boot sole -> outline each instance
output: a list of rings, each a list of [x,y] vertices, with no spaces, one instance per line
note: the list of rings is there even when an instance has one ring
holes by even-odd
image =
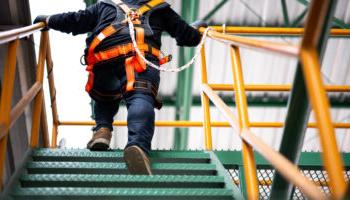
[[[109,141],[103,138],[99,138],[95,140],[90,144],[88,144],[87,148],[92,151],[107,151],[109,148]]]
[[[131,147],[127,147],[124,152],[124,159],[127,165],[129,173],[131,174],[144,175],[152,175],[151,169],[147,161],[147,157],[143,151],[139,147],[135,146],[129,146]]]

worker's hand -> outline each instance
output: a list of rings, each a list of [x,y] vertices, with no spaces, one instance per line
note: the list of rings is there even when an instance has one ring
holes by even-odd
[[[201,20],[198,20],[194,22],[190,25],[196,29],[200,29],[198,28],[203,27],[205,28],[209,26],[208,25],[205,21]]]
[[[42,29],[42,31],[46,31],[49,30],[48,24],[49,16],[45,15],[38,15],[33,22],[33,24],[41,22],[44,22],[46,26]]]

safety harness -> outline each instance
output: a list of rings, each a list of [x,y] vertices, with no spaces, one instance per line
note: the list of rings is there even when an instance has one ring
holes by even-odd
[[[101,31],[92,41],[88,49],[86,58],[87,66],[86,70],[88,71],[89,75],[88,81],[85,88],[87,92],[91,94],[91,92],[96,93],[96,91],[93,91],[94,75],[93,69],[96,64],[107,60],[124,56],[131,55],[125,59],[125,67],[127,82],[125,87],[123,87],[124,92],[128,92],[137,89],[145,89],[149,90],[150,87],[147,82],[145,87],[139,87],[145,85],[145,83],[141,81],[135,80],[135,72],[140,73],[146,70],[147,66],[145,62],[136,54],[132,43],[129,43],[115,46],[106,50],[95,52],[95,48],[106,38],[118,32],[127,26],[127,18],[130,18],[135,28],[135,33],[137,45],[143,56],[147,53],[159,58],[159,65],[165,64],[171,60],[171,55],[166,56],[161,58],[161,51],[153,47],[145,42],[145,30],[141,22],[141,16],[160,5],[166,3],[162,0],[152,0],[137,9],[129,8],[125,3],[120,0],[110,0],[113,4],[119,7],[125,14],[125,19],[121,22],[111,24]],[[156,97],[157,93],[153,88],[150,92]],[[120,94],[116,94],[117,97]]]

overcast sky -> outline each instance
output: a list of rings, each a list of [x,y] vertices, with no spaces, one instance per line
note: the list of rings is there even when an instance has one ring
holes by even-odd
[[[90,99],[84,89],[87,78],[87,73],[85,70],[85,66],[82,66],[79,61],[85,47],[85,41],[86,35],[71,36],[73,35],[51,30],[50,33],[50,38],[54,68],[55,83],[57,91],[57,102],[59,118],[62,121],[73,120],[77,121],[90,120],[91,111],[90,104]],[[38,15],[42,14],[47,15],[70,11],[75,11],[85,8],[85,3],[81,0],[30,0],[31,14],[33,19]],[[61,126],[59,129],[59,140],[63,137],[67,139],[67,147],[81,148],[85,148],[86,144],[91,136],[91,127],[67,127]],[[48,89],[46,86],[45,91],[45,97],[48,116],[49,131],[51,132],[52,123],[50,103]],[[36,33],[34,36],[37,50],[39,45],[39,40],[40,34]],[[47,78],[44,83],[47,84]]]

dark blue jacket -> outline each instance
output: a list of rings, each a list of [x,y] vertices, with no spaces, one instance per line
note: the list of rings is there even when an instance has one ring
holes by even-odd
[[[70,12],[52,15],[49,20],[48,26],[53,29],[68,33],[72,33],[74,35],[91,32],[92,34],[87,37],[86,42],[87,48],[92,40],[97,34],[114,21],[117,15],[115,7],[101,2],[95,4],[90,6],[84,10],[81,10],[77,12]],[[167,7],[162,9],[156,10],[150,15],[149,23],[154,33],[153,37],[148,40],[155,47],[160,49],[161,45],[161,36],[163,31],[167,32],[174,38],[175,38],[179,46],[196,46],[200,41],[200,33],[195,29],[190,26],[175,12],[169,7]],[[131,41],[130,36],[126,35],[116,34],[111,37],[104,40],[96,49],[96,51],[110,47],[119,44],[126,43]],[[148,1],[146,0],[124,0],[124,2],[131,4],[142,4]]]

